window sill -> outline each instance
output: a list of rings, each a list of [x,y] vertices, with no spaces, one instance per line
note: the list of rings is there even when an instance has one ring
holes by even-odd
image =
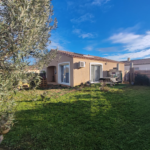
[[[98,81],[94,82],[89,82],[92,83],[101,83]]]

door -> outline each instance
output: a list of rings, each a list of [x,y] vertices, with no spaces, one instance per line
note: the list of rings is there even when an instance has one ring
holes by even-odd
[[[91,65],[91,81],[94,82],[98,82],[100,77],[100,66],[98,65]]]
[[[64,83],[69,83],[69,65],[63,65],[59,66],[61,67],[61,82]]]

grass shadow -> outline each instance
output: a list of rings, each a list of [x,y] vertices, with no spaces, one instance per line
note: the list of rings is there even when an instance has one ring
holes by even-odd
[[[150,137],[149,139],[150,129],[149,131],[150,120],[149,116],[150,114],[148,97],[150,89],[144,88],[143,90],[139,88],[132,89],[133,87],[129,88],[125,88],[117,91],[103,92],[97,91],[93,91],[88,93],[83,91],[78,91],[74,93],[70,93],[59,98],[57,102],[50,102],[43,105],[37,105],[35,108],[26,110],[18,110],[16,113],[16,119],[17,123],[12,129],[5,137],[3,145],[11,147],[11,149],[21,150],[28,149],[35,150],[39,149],[46,150],[52,149],[53,150],[101,150],[118,150],[116,149],[131,150],[135,149],[138,150],[145,149],[149,149]],[[145,95],[142,99],[140,98]]]

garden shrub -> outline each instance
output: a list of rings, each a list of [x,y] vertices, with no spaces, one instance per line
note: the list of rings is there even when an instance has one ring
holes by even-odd
[[[101,91],[108,92],[110,89],[105,82],[103,82],[100,88]]]
[[[150,85],[150,79],[145,75],[137,74],[135,77],[135,85]]]

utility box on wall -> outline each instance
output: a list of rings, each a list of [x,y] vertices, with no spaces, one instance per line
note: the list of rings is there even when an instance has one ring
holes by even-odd
[[[85,62],[80,61],[78,64],[78,68],[84,68],[85,66]]]

